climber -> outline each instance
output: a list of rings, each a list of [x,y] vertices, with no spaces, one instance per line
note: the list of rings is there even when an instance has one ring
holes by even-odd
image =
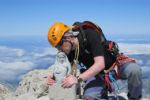
[[[104,90],[106,90],[111,91],[111,87],[109,83],[109,77],[105,77],[107,73],[111,72],[117,65],[117,70],[116,75],[121,79],[127,79],[128,81],[128,96],[129,100],[138,100],[140,99],[142,95],[142,91],[141,70],[140,68],[135,61],[135,60],[128,57],[121,53],[118,53],[118,48],[115,43],[107,40],[106,39],[100,27],[99,27],[93,23],[88,21],[86,21],[81,23],[77,22],[71,26],[66,25],[60,22],[57,22],[52,25],[49,30],[48,35],[48,39],[51,45],[61,51],[65,52],[71,64],[74,65],[78,64],[82,67],[80,69],[81,73],[79,76],[75,76],[75,74],[67,76],[63,81],[62,83],[62,87],[67,88],[69,88],[75,84],[82,81],[86,82],[84,89],[84,98],[86,98],[86,100],[91,100],[94,98],[102,98],[106,99],[107,97],[107,91]],[[55,81],[53,80],[51,76],[48,79],[48,84],[52,85]],[[99,99],[95,99],[93,100],[97,100]]]

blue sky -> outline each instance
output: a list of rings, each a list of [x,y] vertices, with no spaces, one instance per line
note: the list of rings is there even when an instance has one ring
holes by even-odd
[[[150,34],[150,1],[148,0],[0,0],[0,37],[24,36],[35,36],[35,35],[39,36],[43,36],[47,35],[48,27],[49,29],[50,25],[57,21],[60,21],[70,25],[74,22],[77,21],[91,20],[91,21],[95,22],[102,27],[104,33],[109,34],[139,34],[137,35],[144,34]]]
[[[54,22],[59,21],[63,22],[70,25],[76,21],[90,20],[96,23],[101,26],[103,32],[111,37],[114,35],[122,35],[117,38],[124,42],[128,39],[128,35],[133,37],[135,33],[141,39],[133,38],[134,41],[139,40],[136,43],[143,41],[140,36],[146,33],[145,38],[147,37],[149,43],[150,31],[150,0],[0,0],[0,70],[0,80],[11,81],[20,79],[23,74],[27,71],[39,68],[46,68],[53,63],[54,57],[57,52],[54,48],[51,48],[47,40],[47,33],[49,28]],[[140,62],[146,69],[149,74],[149,66],[150,64],[149,55],[150,44],[132,44],[120,44],[121,50],[128,54],[148,54],[147,56],[139,56]],[[33,37],[31,36],[43,36],[41,37]],[[29,36],[29,38],[24,38],[25,36]],[[123,38],[119,37],[123,36]]]

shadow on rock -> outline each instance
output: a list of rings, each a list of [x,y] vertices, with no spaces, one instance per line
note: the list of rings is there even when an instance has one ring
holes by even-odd
[[[118,97],[110,96],[109,95],[109,100],[128,100],[122,96],[116,96]]]

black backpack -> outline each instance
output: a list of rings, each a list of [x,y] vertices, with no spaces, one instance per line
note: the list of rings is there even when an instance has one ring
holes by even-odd
[[[105,49],[106,50],[114,57],[116,57],[118,55],[119,51],[117,43],[113,41],[107,40],[102,31],[100,27],[96,25],[96,24],[89,21],[86,21],[82,22],[76,22],[72,25],[75,26],[73,30],[76,30],[74,31],[78,30],[82,36],[84,48],[85,47],[87,46],[87,39],[85,34],[84,29],[89,28],[93,29],[94,31],[101,35],[101,42],[103,45]]]

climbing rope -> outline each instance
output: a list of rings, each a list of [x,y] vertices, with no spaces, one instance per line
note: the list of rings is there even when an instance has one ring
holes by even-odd
[[[75,51],[75,57],[73,61],[72,68],[72,75],[76,76],[77,72],[77,67],[79,54],[79,40],[77,43],[78,46]]]

